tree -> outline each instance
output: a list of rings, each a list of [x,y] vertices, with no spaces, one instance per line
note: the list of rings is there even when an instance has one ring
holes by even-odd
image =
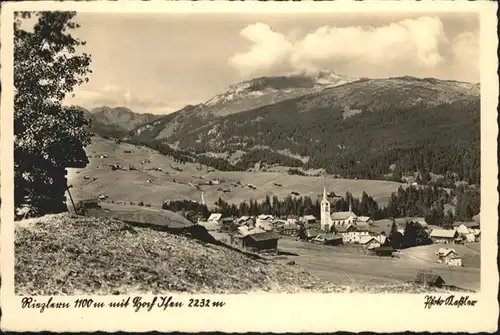
[[[386,243],[390,243],[390,247],[391,246],[395,249],[399,249],[402,247],[403,243],[403,235],[398,231],[396,223],[394,217],[392,220],[391,228],[389,236],[389,239],[386,240]]]
[[[64,98],[73,91],[74,87],[88,81],[89,68],[91,61],[89,54],[77,54],[77,48],[86,43],[74,37],[69,32],[80,27],[72,20],[76,12],[16,12],[14,24],[14,85],[15,89],[14,104],[14,159],[15,207],[29,206],[34,215],[62,212],[67,210],[65,203],[65,193],[67,186],[66,167],[85,167],[88,160],[83,148],[90,143],[91,136],[84,127],[89,125],[82,112],[75,106],[66,107],[61,104]],[[31,17],[37,18],[32,30],[28,30],[22,25]]]

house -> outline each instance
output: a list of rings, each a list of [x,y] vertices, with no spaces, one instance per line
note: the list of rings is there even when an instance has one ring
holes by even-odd
[[[277,253],[278,245],[279,235],[272,232],[263,232],[259,233],[255,233],[247,235],[242,237],[243,247],[250,250],[254,252],[263,253],[269,253],[267,252]]]
[[[326,245],[334,246],[341,245],[343,244],[343,240],[342,236],[337,235],[333,234],[327,234],[323,236],[323,244]]]
[[[288,222],[284,223],[282,227],[281,228],[281,234],[290,236],[294,236],[296,235],[298,230],[298,225],[295,223],[286,221]]]
[[[358,224],[363,224],[368,225],[368,226],[373,224],[374,221],[369,217],[367,216],[359,216],[356,221],[357,221]]]
[[[230,217],[227,217],[220,220],[220,226],[221,230],[228,232],[231,232],[236,229],[235,225],[235,221],[234,219]]]
[[[246,226],[242,226],[237,228],[237,233],[243,236],[245,236],[251,234],[261,233],[265,232],[263,229],[250,227]]]
[[[364,236],[360,238],[359,244],[363,246],[366,249],[371,249],[382,246],[381,245],[380,243],[375,237],[371,236]]]
[[[243,216],[239,218],[236,221],[238,225],[255,226],[255,220],[253,217],[249,216]]]
[[[462,263],[462,258],[458,256],[456,257],[452,257],[447,260],[446,264],[449,266],[459,267],[463,266]]]
[[[378,256],[392,256],[393,252],[396,250],[389,246],[381,246],[379,247],[375,247],[370,250],[375,253]]]
[[[222,218],[222,214],[220,213],[212,213],[209,217],[207,221],[210,222],[215,222],[219,225]]]
[[[477,242],[479,240],[480,234],[480,227],[478,223],[474,222],[456,222],[452,225],[456,228],[455,229],[462,239],[463,241],[471,243],[473,242]]]
[[[306,230],[306,235],[307,239],[313,239],[317,237],[319,235],[323,233],[318,229],[316,228],[310,228]]]
[[[377,237],[381,239],[380,235],[381,236],[384,236],[386,238],[390,236],[392,229],[393,221],[391,220],[377,220],[379,221],[375,221],[373,225],[369,227],[369,232],[371,236]]]
[[[457,229],[461,227],[464,227],[470,229],[478,229],[480,228],[480,224],[477,222],[473,221],[471,222],[455,222],[453,223],[453,227],[455,227]]]
[[[359,240],[364,236],[369,236],[369,228],[361,225],[360,226],[352,224],[346,226],[338,225],[340,226],[333,226],[333,231],[337,233],[338,235],[342,236],[344,243],[359,243]]]
[[[458,257],[458,253],[453,249],[447,248],[441,248],[436,252],[437,258],[437,262],[439,263],[448,264],[449,260],[453,258]]]
[[[441,287],[445,284],[445,282],[441,276],[435,274],[422,272],[419,272],[414,280],[414,283],[426,286]]]
[[[274,217],[271,215],[266,215],[262,214],[257,217],[255,226],[258,228],[264,229],[266,231],[272,231],[274,227],[273,224]]]
[[[351,211],[341,212],[335,212],[331,214],[331,223],[336,226],[346,226],[350,224],[355,224],[357,220],[357,216],[350,210]]]
[[[432,239],[433,243],[443,243],[445,244],[450,243],[455,240],[455,239],[458,235],[457,231],[453,229],[433,229],[430,234],[430,238]]]
[[[306,229],[311,228],[320,228],[320,224],[317,220],[315,216],[311,215],[305,215],[302,220],[303,223]]]
[[[343,244],[343,240],[341,236],[329,233],[327,234],[320,234],[316,236],[312,241],[317,242],[326,245],[334,246]]]

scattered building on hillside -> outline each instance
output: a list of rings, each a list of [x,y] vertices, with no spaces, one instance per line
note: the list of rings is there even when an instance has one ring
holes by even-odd
[[[457,238],[458,234],[456,230],[454,229],[433,229],[430,234],[430,238],[432,239],[433,243],[445,243],[443,244],[451,243]]]
[[[257,217],[255,226],[258,228],[264,229],[266,231],[272,231],[274,227],[273,224],[274,217],[272,215],[268,215],[262,214]]]
[[[331,214],[331,221],[332,225],[339,226],[344,226],[356,224],[357,220],[357,215],[351,211],[353,210],[352,209],[350,205],[349,211],[343,212],[335,212]]]
[[[220,213],[212,213],[209,217],[207,221],[210,222],[216,222],[214,223],[220,224],[222,218],[222,214]]]
[[[303,223],[306,229],[312,228],[316,228],[320,229],[320,221],[319,223],[314,215],[305,215],[302,219],[302,223]]]
[[[414,283],[419,284],[425,286],[429,286],[441,288],[445,283],[445,282],[441,276],[435,274],[423,272],[419,272],[414,280]]]

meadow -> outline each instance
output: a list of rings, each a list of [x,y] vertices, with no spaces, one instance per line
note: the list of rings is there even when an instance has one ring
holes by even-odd
[[[182,164],[149,148],[95,137],[91,145],[85,148],[90,161],[85,169],[68,169],[68,183],[72,185],[71,193],[75,200],[96,196],[100,194],[108,196],[110,200],[137,203],[142,201],[155,207],[160,207],[164,201],[186,199],[201,201],[202,190],[207,205],[211,206],[219,197],[229,203],[238,203],[251,200],[264,200],[267,195],[283,198],[297,191],[302,196],[310,196],[314,201],[322,192],[324,181],[328,190],[342,196],[349,191],[356,197],[361,197],[363,191],[368,192],[382,207],[387,204],[391,194],[404,184],[388,181],[370,180],[336,179],[328,175],[326,180],[322,177],[290,175],[285,172],[221,172],[200,164],[190,163]],[[217,179],[221,180],[221,184],[207,185],[199,185]],[[114,163],[124,167],[114,171],[109,167]],[[249,184],[255,185],[256,190],[245,186]],[[221,189],[229,189],[226,194]]]
[[[321,279],[340,285],[366,285],[389,284],[412,281],[420,270],[440,275],[445,280],[446,284],[472,290],[479,290],[480,282],[479,253],[466,246],[444,245],[437,244],[421,247],[416,247],[396,252],[394,258],[373,256],[364,253],[361,246],[349,245],[330,247],[296,240],[288,237],[284,237],[279,240],[279,249],[288,254],[287,261],[292,260],[309,272]],[[442,247],[448,247],[455,248],[459,254],[464,257],[464,267],[450,267],[436,263],[435,251]]]

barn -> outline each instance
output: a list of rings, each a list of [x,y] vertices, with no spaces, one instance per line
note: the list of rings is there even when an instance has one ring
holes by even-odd
[[[244,248],[248,249],[255,252],[262,253],[277,253],[278,245],[279,235],[273,232],[261,232],[263,233],[258,233],[246,235],[247,236],[242,237],[242,240]]]

